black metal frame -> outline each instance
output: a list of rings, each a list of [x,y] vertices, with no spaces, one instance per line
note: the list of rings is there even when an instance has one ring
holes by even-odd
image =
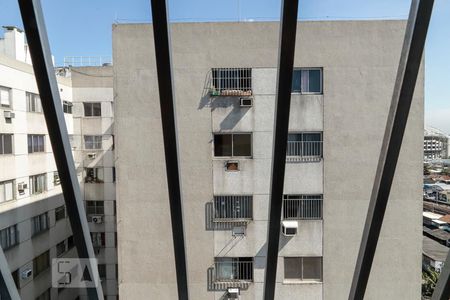
[[[176,125],[175,104],[175,100],[173,91],[172,70],[170,51],[170,36],[168,22],[168,12],[166,0],[151,0],[153,27],[155,51],[159,92],[164,146],[170,209],[175,260],[178,294],[179,299],[187,300],[189,295],[188,292],[187,273],[185,243],[183,223],[183,216],[178,159],[178,146]]]
[[[77,251],[80,258],[95,258],[84,206],[82,199],[78,180],[69,140],[55,74],[40,0],[18,0],[25,31],[32,61],[34,72],[42,104],[43,111],[60,179],[67,212],[70,222]],[[101,283],[95,288],[87,288],[89,299],[104,299]],[[90,269],[99,279],[97,264],[93,264],[90,259]]]
[[[273,137],[273,152],[270,195],[270,202],[269,219],[267,239],[267,251],[265,275],[264,288],[264,299],[269,300],[274,299],[277,267],[280,232],[280,226],[282,210],[284,179],[285,174],[286,156],[291,95],[293,71],[296,38],[298,5],[298,0],[282,0],[280,32],[277,83],[277,92],[275,110],[275,119]]]
[[[0,247],[0,299],[11,300],[19,300],[20,298],[17,288],[11,274],[9,266],[4,254],[2,247]]]
[[[409,113],[420,66],[434,0],[413,0],[411,6],[406,32],[391,104],[376,173],[365,224],[349,297],[349,300],[363,299],[365,292],[382,225],[383,220],[398,160]]]

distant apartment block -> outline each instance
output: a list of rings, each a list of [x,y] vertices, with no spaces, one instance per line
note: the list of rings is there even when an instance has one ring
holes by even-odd
[[[424,159],[426,160],[445,159],[449,157],[449,149],[450,137],[446,134],[439,130],[435,128],[430,127],[426,127],[424,133]]]
[[[404,21],[328,21],[324,22],[302,22],[298,24],[288,141],[276,290],[276,299],[347,299],[362,233],[398,65],[405,27]],[[249,23],[187,23],[171,25],[172,51],[187,258],[189,291],[192,299],[228,299],[237,288],[241,299],[262,300],[265,266],[275,98],[276,90],[279,24],[274,22],[253,22]],[[177,299],[176,281],[153,39],[151,25],[135,24],[113,25],[113,40],[115,123],[114,127],[117,197],[119,296],[125,299],[138,299],[148,294],[157,299]],[[366,299],[420,299],[422,242],[420,216],[422,209],[421,201],[423,125],[423,67],[419,77],[387,211],[367,289]]]

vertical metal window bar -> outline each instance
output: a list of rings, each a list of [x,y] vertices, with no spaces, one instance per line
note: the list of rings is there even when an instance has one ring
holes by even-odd
[[[274,136],[270,197],[270,202],[269,219],[267,241],[267,253],[264,286],[264,300],[273,300],[275,293],[276,274],[277,268],[280,228],[285,170],[287,142],[292,83],[297,24],[298,0],[282,0],[279,48],[277,86],[277,91],[275,111]]]
[[[395,83],[391,105],[388,117],[379,160],[365,224],[349,297],[350,300],[363,299],[365,292],[383,220],[398,159],[412,100],[421,61],[434,0],[413,0],[411,7],[398,69],[397,78]]]
[[[7,261],[3,251],[2,247],[0,247],[0,299],[11,300],[19,300],[20,298],[17,288],[14,281]]]
[[[157,72],[160,101],[162,126],[169,197],[171,219],[177,281],[178,295],[179,299],[188,300],[187,269],[186,260],[184,231],[180,181],[178,161],[178,146],[176,130],[175,103],[172,79],[172,69],[170,53],[170,37],[168,23],[168,17],[167,4],[166,0],[151,0],[154,40]]]
[[[41,5],[39,0],[19,0],[19,6],[32,59],[34,72],[43,107],[44,115],[53,149],[55,160],[60,177],[65,202],[78,254],[80,258],[95,258],[86,217],[84,206],[82,200],[69,140],[57,84],[53,66],[47,34]],[[102,287],[100,284],[95,288],[87,288],[89,299],[103,299],[103,294]],[[91,263],[90,268],[98,277],[98,269],[96,264]]]

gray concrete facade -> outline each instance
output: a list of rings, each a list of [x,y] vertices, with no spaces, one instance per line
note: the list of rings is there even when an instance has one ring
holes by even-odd
[[[172,52],[185,231],[190,295],[192,299],[223,299],[224,291],[211,291],[208,275],[216,257],[254,257],[253,280],[241,294],[241,299],[262,299],[266,245],[278,46],[279,24],[274,22],[252,22],[248,23],[185,23],[171,25]],[[281,235],[277,277],[276,299],[347,299],[367,210],[396,74],[406,22],[401,21],[328,21],[326,22],[299,22],[294,67],[322,68],[324,93],[317,95],[293,94],[289,128],[290,132],[323,132],[323,159],[316,162],[286,164],[285,194],[323,194],[323,220],[300,220],[297,236],[288,238]],[[115,24],[113,28],[113,41],[115,116],[115,138],[119,287],[120,299],[177,299],[175,270],[163,146],[152,29],[150,24]],[[387,211],[365,299],[420,299],[421,267],[421,181],[423,141],[423,67],[420,74]],[[209,226],[208,208],[214,195],[253,195],[253,220],[247,225],[245,237],[233,237],[230,230],[212,230]],[[205,83],[213,67],[252,67],[253,107],[239,108],[238,97],[210,97]],[[226,172],[223,165],[229,158],[214,158],[213,133],[252,133],[252,156],[248,158],[232,158],[240,163],[240,172]],[[284,278],[284,257],[323,257],[322,281],[290,282]]]

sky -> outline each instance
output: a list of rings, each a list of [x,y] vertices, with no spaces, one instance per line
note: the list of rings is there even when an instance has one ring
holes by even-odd
[[[57,64],[61,64],[65,56],[111,56],[111,27],[112,23],[151,22],[150,0],[41,0],[51,47]],[[425,124],[438,128],[450,134],[450,92],[447,88],[450,82],[450,0],[435,0],[434,10],[428,34],[425,52]],[[275,21],[280,19],[281,0],[169,0],[169,17],[172,22],[213,21]],[[411,0],[300,0],[299,19],[304,20],[387,19],[407,19]],[[18,0],[0,0],[0,25],[15,25],[23,28],[18,7]]]

